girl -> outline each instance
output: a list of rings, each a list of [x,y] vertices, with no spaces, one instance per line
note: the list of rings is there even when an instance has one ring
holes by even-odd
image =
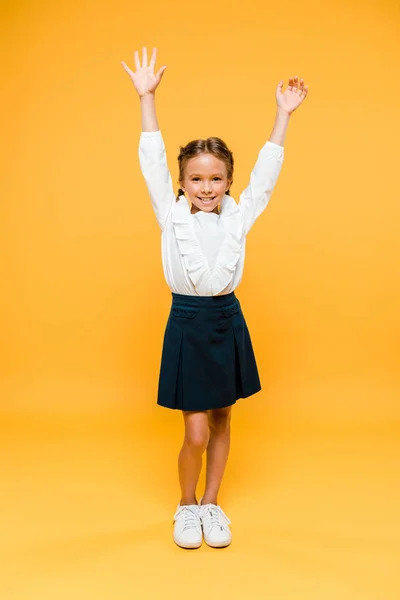
[[[147,50],[144,46],[141,65],[137,50],[134,54],[136,72],[131,71],[122,60],[122,66],[129,75],[140,98],[142,121],[142,129],[139,145],[139,160],[156,218],[162,232],[162,261],[165,278],[172,293],[172,303],[163,342],[157,402],[160,406],[183,411],[185,435],[178,461],[181,498],[173,518],[175,543],[184,548],[199,548],[202,542],[202,532],[207,545],[221,547],[231,544],[230,520],[219,505],[217,498],[229,452],[231,408],[239,398],[246,398],[262,390],[250,336],[240,303],[234,291],[242,279],[246,237],[254,222],[267,206],[281,169],[284,156],[283,144],[290,116],[307,96],[308,88],[297,76],[289,78],[289,85],[284,93],[282,79],[276,89],[277,111],[276,120],[270,137],[260,151],[247,187],[241,194],[238,205],[229,194],[233,179],[233,154],[219,137],[194,140],[179,149],[179,190],[175,196],[166,157],[165,147],[156,116],[155,93],[167,66],[154,73],[157,51],[155,47],[148,65]],[[207,448],[206,489],[198,504],[196,497],[196,488],[202,465],[202,455]]]

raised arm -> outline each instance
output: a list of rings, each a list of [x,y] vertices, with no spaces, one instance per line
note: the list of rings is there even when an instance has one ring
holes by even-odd
[[[143,47],[142,67],[140,63],[138,54],[135,50],[135,60],[136,72],[131,71],[123,61],[121,64],[129,75],[140,97],[142,129],[139,144],[139,161],[142,173],[146,183],[151,201],[159,226],[163,230],[170,210],[175,200],[171,177],[168,167],[165,147],[156,114],[155,99],[155,91],[160,82],[166,67],[162,67],[155,75],[154,70],[157,52],[156,48],[154,48],[149,66],[147,62],[147,49]]]
[[[269,201],[282,167],[284,156],[284,147],[268,140],[261,149],[259,153],[254,167],[251,173],[249,183],[240,195],[238,206],[242,213],[245,234],[247,235],[256,220],[265,209]]]
[[[162,135],[158,127],[157,119],[155,109],[155,99],[153,94],[141,98],[142,120],[142,130],[139,142],[139,160],[141,171],[146,183],[150,198],[156,218],[161,230],[164,230],[169,213],[176,200],[174,193],[171,175],[168,167],[166,151]]]
[[[277,111],[275,122],[269,139],[260,151],[255,165],[252,171],[249,184],[240,196],[239,207],[242,213],[245,226],[245,233],[247,234],[255,221],[266,208],[281,170],[284,158],[284,142],[289,121],[292,114],[300,105],[308,94],[308,86],[304,86],[304,79],[300,79],[296,76],[289,78],[289,84],[286,90],[282,93],[283,79],[278,83],[276,90]]]

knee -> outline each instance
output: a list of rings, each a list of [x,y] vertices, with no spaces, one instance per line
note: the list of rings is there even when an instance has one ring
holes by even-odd
[[[185,442],[186,446],[192,450],[202,453],[204,452],[208,444],[209,438],[209,433],[208,429],[204,431],[198,431],[187,433],[185,437]]]
[[[222,433],[228,431],[230,427],[231,417],[231,411],[222,411],[214,410],[216,411],[211,411],[209,419],[209,428],[212,433]]]

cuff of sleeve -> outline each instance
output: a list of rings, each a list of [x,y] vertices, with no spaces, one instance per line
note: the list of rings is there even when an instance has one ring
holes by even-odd
[[[159,130],[155,131],[141,131],[141,137],[158,137],[161,135],[161,131]]]
[[[282,146],[268,140],[267,143],[267,145],[270,145],[274,147],[280,148],[284,148],[284,146]]]

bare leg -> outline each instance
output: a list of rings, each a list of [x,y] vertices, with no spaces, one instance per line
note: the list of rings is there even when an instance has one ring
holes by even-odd
[[[207,449],[206,489],[202,500],[202,504],[212,503],[217,504],[217,497],[228,458],[230,446],[230,434],[231,406],[221,409],[213,409],[208,411],[209,415],[210,437]]]
[[[178,460],[179,472],[179,478],[181,490],[180,505],[197,504],[196,495],[196,487],[200,475],[202,464],[202,456],[207,446],[209,439],[209,431],[208,416],[206,411],[182,411],[185,424],[185,435],[183,445],[180,451]]]

